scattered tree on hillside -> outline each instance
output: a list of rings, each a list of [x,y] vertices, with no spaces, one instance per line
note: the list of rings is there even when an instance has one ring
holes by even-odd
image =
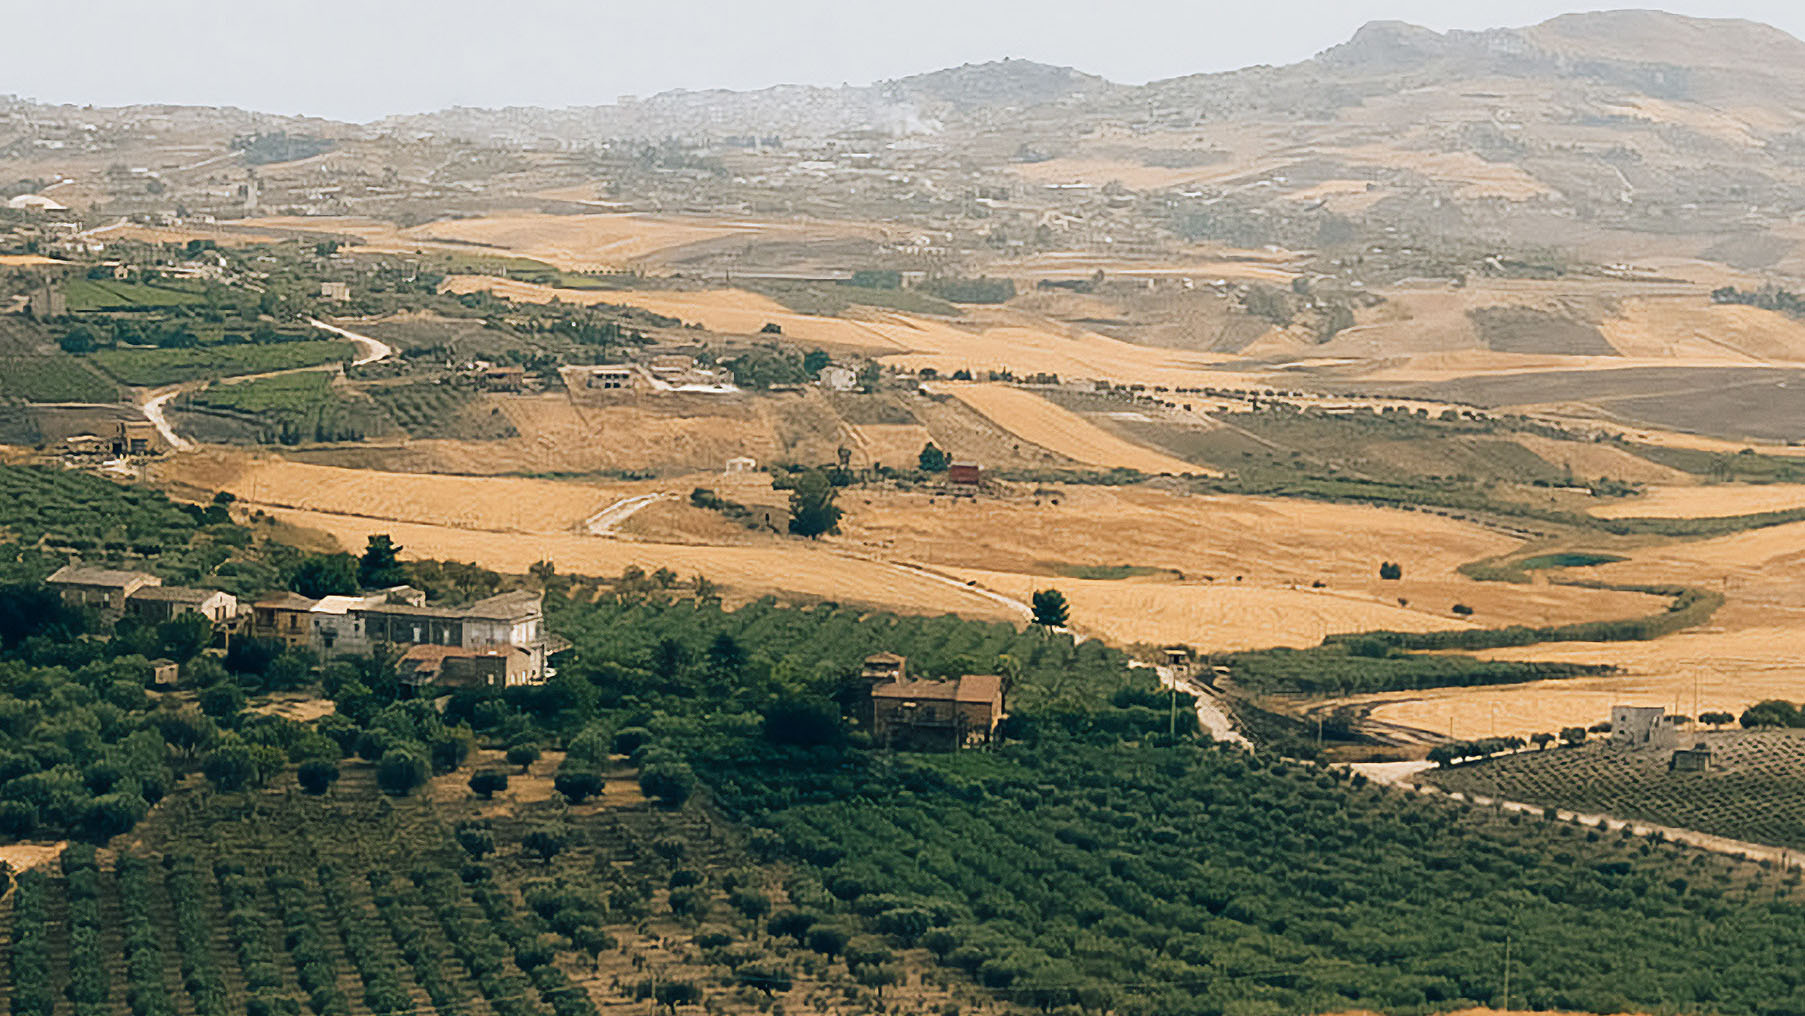
[[[1066,627],[1069,620],[1069,606],[1066,599],[1058,589],[1036,590],[1031,597],[1032,619],[1034,624],[1048,628]]]
[[[1403,574],[1401,564],[1389,561],[1384,561],[1379,568],[1379,576],[1382,580],[1393,581],[1400,580]]]
[[[790,514],[789,529],[792,534],[813,538],[823,534],[839,533],[838,523],[844,512],[835,504],[836,492],[826,475],[817,470],[802,474],[790,496]]]
[[[921,450],[918,457],[919,466],[923,471],[933,473],[945,472],[951,465],[951,456],[930,441]]]
[[[508,774],[504,771],[484,768],[473,772],[469,779],[468,784],[473,793],[485,800],[491,799],[495,793],[506,790],[509,782]]]
[[[341,775],[337,762],[318,759],[314,759],[303,763],[297,768],[297,781],[303,792],[315,796],[324,794]]]
[[[395,545],[388,534],[374,534],[368,537],[366,548],[359,563],[358,578],[363,588],[380,589],[406,584],[407,574],[397,558],[401,548]]]
[[[1729,712],[1717,711],[1708,711],[1700,714],[1699,721],[1710,725],[1715,729],[1719,729],[1724,725],[1735,721],[1735,716]]]
[[[359,573],[358,561],[349,554],[313,555],[301,561],[287,584],[291,590],[305,597],[316,599],[330,595],[353,595],[359,591],[358,577]]]

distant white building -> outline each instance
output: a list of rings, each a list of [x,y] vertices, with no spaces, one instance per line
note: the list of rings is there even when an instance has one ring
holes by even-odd
[[[351,297],[348,283],[341,281],[322,281],[320,285],[319,295],[321,299],[342,302],[349,301]]]
[[[725,464],[725,472],[729,474],[749,473],[757,470],[757,463],[754,458],[742,456],[728,459]]]
[[[26,211],[40,213],[59,212],[68,211],[68,207],[48,197],[37,194],[22,194],[9,199],[6,206],[12,210]]]
[[[821,369],[817,376],[818,383],[827,390],[844,392],[853,390],[857,386],[858,374],[853,369],[839,365],[830,365]]]
[[[1646,747],[1661,748],[1673,748],[1676,740],[1676,731],[1668,720],[1664,707],[1615,705],[1611,709],[1611,728],[1610,741],[1613,746],[1636,748]]]

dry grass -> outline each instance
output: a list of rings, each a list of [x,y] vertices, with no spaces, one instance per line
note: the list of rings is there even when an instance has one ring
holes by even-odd
[[[1035,394],[1005,384],[984,383],[978,384],[951,384],[935,388],[957,398],[1007,430],[1032,443],[1076,461],[1101,468],[1128,468],[1151,474],[1215,474],[1213,470],[1123,440],[1071,412]]]
[[[882,464],[894,468],[914,468],[917,464],[920,451],[932,438],[926,426],[919,424],[865,424],[848,427],[855,443],[853,447],[855,464],[862,465]]]
[[[668,566],[686,579],[699,573],[724,587],[735,600],[743,601],[774,593],[925,614],[952,612],[985,619],[1014,620],[1019,615],[986,597],[879,562],[851,559],[822,546],[788,541],[770,546],[732,547],[653,544],[564,533],[536,534],[498,533],[277,508],[273,513],[284,521],[329,533],[347,548],[362,548],[369,535],[388,532],[405,549],[405,556],[471,561],[505,573],[522,574],[537,560],[553,560],[563,574],[614,576],[630,565],[650,570]]]
[[[1682,518],[1718,517],[1805,508],[1805,484],[1721,484],[1701,486],[1669,486],[1650,489],[1645,495],[1593,508],[1589,513],[1602,518],[1632,518],[1639,517]]]
[[[1805,360],[1805,324],[1779,313],[1749,306],[1711,304],[1701,295],[1679,297],[1623,300],[1618,313],[1603,320],[1598,327],[1608,342],[1625,356],[1719,362],[1725,365],[1747,366],[1768,363],[1796,364]]]
[[[226,490],[247,504],[304,509],[493,531],[550,532],[575,528],[581,521],[622,497],[643,491],[633,485],[604,486],[545,480],[384,472],[307,464],[272,458],[250,459],[234,455],[210,454],[177,457],[161,464],[159,475],[167,482],[199,490]]]
[[[1805,523],[1635,551],[1628,561],[1587,569],[1589,576],[1611,582],[1681,584],[1721,590],[1728,600],[1708,625],[1649,642],[1611,643],[1561,643],[1493,651],[1484,655],[1505,658],[1615,664],[1625,671],[1618,676],[1502,687],[1461,689],[1374,697],[1392,702],[1373,711],[1375,718],[1462,737],[1490,735],[1495,725],[1499,733],[1525,734],[1602,721],[1613,704],[1661,705],[1691,716],[1699,709],[1737,712],[1762,698],[1805,699],[1805,587],[1796,580],[1800,563],[1805,560]]]
[[[451,276],[443,284],[448,292],[461,293],[487,290],[502,298],[520,302],[547,303],[553,300],[582,305],[605,304],[633,306],[704,327],[716,333],[743,335],[758,334],[767,323],[780,326],[786,339],[840,349],[893,352],[900,348],[882,333],[849,319],[805,315],[789,310],[768,297],[740,290],[666,291],[606,291],[563,289],[485,276]]]
[[[959,324],[924,316],[859,309],[849,317],[810,316],[791,312],[766,297],[737,290],[680,291],[596,291],[561,289],[483,276],[452,276],[445,281],[446,290],[459,293],[487,290],[507,299],[530,302],[607,303],[639,307],[725,334],[755,335],[768,323],[777,324],[790,342],[869,352],[891,365],[913,370],[932,368],[947,376],[958,370],[1011,370],[1017,374],[1048,373],[1067,378],[1098,378],[1172,386],[1233,385],[1246,382],[1244,376],[1213,369],[1226,358],[1219,355],[1139,346],[1080,329],[1059,326],[1038,317],[1004,309],[974,310]]]
[[[1575,477],[1590,480],[1605,477],[1627,482],[1643,484],[1686,484],[1692,480],[1691,474],[1655,463],[1612,445],[1559,440],[1528,434],[1513,435],[1513,440],[1551,464],[1570,468]]]
[[[33,267],[58,265],[67,263],[39,255],[33,254],[0,254],[0,266],[9,267]]]
[[[1220,651],[1263,648],[1279,645],[1301,648],[1318,644],[1330,634],[1380,629],[1426,631],[1469,627],[1457,618],[1408,609],[1355,592],[1334,592],[1297,586],[1261,586],[1223,582],[1207,584],[1160,581],[1071,579],[975,570],[949,569],[950,574],[1026,602],[1036,589],[1057,588],[1068,598],[1074,623],[1081,631],[1096,633],[1117,644],[1181,642]]]

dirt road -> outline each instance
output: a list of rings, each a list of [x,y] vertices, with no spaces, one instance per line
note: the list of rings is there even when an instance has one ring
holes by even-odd
[[[589,534],[601,536],[613,535],[619,526],[636,513],[662,500],[673,499],[676,495],[664,491],[625,498],[615,502],[584,521],[583,527]]]
[[[1782,868],[1805,867],[1805,855],[1780,847],[1722,837],[1694,830],[1619,818],[1603,814],[1552,809],[1557,819],[1612,831],[1628,830],[1633,835],[1658,838],[1721,854],[1774,863]],[[1354,763],[1347,768],[1382,784],[1399,787],[1419,794],[1438,796],[1480,807],[1495,807],[1501,810],[1540,816],[1545,806],[1458,792],[1448,792],[1432,785],[1416,782],[1416,775],[1434,766],[1425,760],[1392,763]]]
[[[192,449],[194,445],[176,433],[168,422],[164,413],[164,406],[172,399],[184,390],[183,386],[175,386],[151,394],[139,407],[144,416],[157,430],[167,444],[174,450],[183,451]]]
[[[359,356],[353,359],[351,366],[361,366],[383,360],[396,354],[395,348],[376,339],[309,317],[308,322],[313,326],[346,339],[354,343],[359,349]]]

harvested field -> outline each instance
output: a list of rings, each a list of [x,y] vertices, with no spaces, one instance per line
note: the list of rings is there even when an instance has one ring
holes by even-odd
[[[1727,601],[1707,625],[1646,642],[1558,643],[1482,652],[1488,658],[1617,665],[1623,673],[1607,677],[1369,697],[1364,701],[1384,703],[1372,712],[1375,719],[1463,737],[1532,733],[1600,722],[1614,703],[1658,705],[1692,716],[1698,708],[1737,712],[1762,699],[1805,700],[1805,589],[1796,578],[1805,556],[1805,524],[1793,524],[1630,552],[1630,560],[1586,569],[1588,578],[1607,582],[1686,585],[1722,591]],[[1565,618],[1606,616],[1594,611]]]
[[[1557,440],[1530,434],[1515,434],[1511,439],[1553,466],[1569,468],[1575,477],[1591,480],[1603,477],[1637,484],[1686,484],[1693,478],[1683,471],[1655,463],[1613,445]],[[1593,512],[1601,515],[1620,506],[1612,506],[1604,511]]]
[[[67,263],[39,255],[33,254],[0,254],[0,267],[30,267],[53,266]]]
[[[505,573],[523,574],[534,561],[552,559],[562,574],[613,576],[632,564],[649,571],[668,566],[686,579],[699,573],[724,587],[736,602],[773,594],[865,605],[911,613],[936,614],[951,612],[982,619],[1019,621],[1020,613],[951,581],[938,580],[886,564],[842,556],[824,547],[793,542],[761,547],[716,547],[651,544],[565,533],[539,534],[495,533],[441,526],[401,523],[305,510],[273,509],[278,520],[332,534],[347,549],[361,549],[370,534],[388,533],[405,549],[404,556],[468,560]]]
[[[1164,644],[1177,642],[1204,647],[1213,652],[1285,646],[1300,648],[1315,645],[1331,634],[1381,629],[1427,631],[1469,627],[1457,619],[1408,609],[1352,593],[1337,593],[1294,587],[1261,587],[1230,583],[1202,584],[1128,580],[1069,579],[952,568],[950,574],[1026,602],[1037,588],[1057,588],[1068,598],[1077,630],[1096,633],[1117,644]]]
[[[1693,518],[1729,516],[1805,508],[1805,484],[1716,484],[1715,485],[1655,487],[1642,496],[1592,508],[1589,513],[1602,518]]]
[[[1021,438],[1082,463],[1102,468],[1128,468],[1151,474],[1195,474],[1214,475],[1215,471],[1118,438],[1072,412],[1062,408],[1033,393],[1004,384],[984,383],[980,384],[950,384],[934,389],[955,397]]]
[[[851,426],[850,430],[855,442],[853,446],[855,462],[862,458],[867,465],[879,463],[894,468],[912,468],[917,464],[920,452],[932,439],[927,427],[920,424],[867,424]]]
[[[1598,327],[1608,341],[1624,356],[1722,360],[1726,365],[1795,364],[1805,360],[1805,323],[1777,312],[1744,305],[1712,304],[1702,295],[1687,297],[1623,300],[1618,313],[1602,321]]]
[[[526,214],[492,216],[436,222],[402,231],[407,240],[445,241],[503,249],[574,271],[612,270],[631,267],[648,256],[675,247],[758,229],[743,224],[665,219],[633,214],[563,215]]]
[[[1496,197],[1514,201],[1523,201],[1556,194],[1554,190],[1517,166],[1509,163],[1490,162],[1470,152],[1431,152],[1406,150],[1390,145],[1375,144],[1344,149],[1324,149],[1322,154],[1339,156],[1360,164],[1402,168],[1419,174],[1439,183],[1452,185],[1458,195],[1468,198]]]
[[[312,510],[491,531],[552,532],[576,528],[583,520],[619,498],[642,492],[626,484],[607,487],[547,480],[381,472],[306,464],[271,458],[256,459],[210,454],[177,457],[158,464],[163,481],[197,490],[226,490],[247,504]]]
[[[408,450],[422,469],[463,473],[652,471],[679,472],[720,468],[726,460],[744,454],[766,462],[783,448],[768,422],[746,407],[720,403],[702,411],[690,406],[693,415],[681,415],[671,407],[648,408],[636,405],[578,406],[560,394],[499,398],[496,403],[520,437],[480,443],[432,440],[412,442]]]
[[[1174,596],[1169,632],[1183,624],[1195,625],[1190,637],[1166,636],[1193,643],[1209,626],[1207,610],[1217,606],[1245,617],[1257,602],[1282,601],[1310,606],[1291,620],[1270,618],[1263,644],[1303,644],[1361,618],[1423,631],[1462,626],[1450,607],[1460,601],[1475,608],[1474,622],[1482,625],[1563,623],[1578,617],[1630,616],[1660,609],[1662,601],[1643,595],[1548,585],[1473,582],[1456,573],[1460,564],[1518,547],[1517,540],[1440,516],[1357,506],[1239,497],[1186,497],[1141,488],[1045,486],[1016,497],[972,499],[922,493],[853,492],[845,498],[844,538],[873,554],[939,568],[1013,574],[1029,581],[1066,588],[1051,561],[1079,567],[1121,566],[1174,575],[1182,582],[1129,580],[1092,583],[1100,613],[1074,611],[1076,622],[1095,631],[1132,632],[1150,599]],[[1389,559],[1406,563],[1402,581],[1378,580],[1378,564]],[[1213,588],[1256,592],[1254,600],[1209,591]]]
[[[886,336],[858,322],[840,318],[805,315],[789,310],[771,298],[741,290],[662,291],[583,290],[558,288],[486,276],[458,275],[445,279],[445,291],[463,293],[489,290],[499,297],[520,302],[545,303],[555,300],[584,305],[604,304],[633,306],[724,334],[757,335],[767,323],[780,326],[786,339],[834,348],[894,353],[899,347]]]
[[[446,291],[461,293],[486,290],[516,301],[631,305],[725,334],[756,335],[768,323],[779,325],[789,341],[866,352],[888,364],[911,370],[931,368],[947,376],[958,370],[1010,370],[1017,374],[1048,373],[1067,378],[1102,378],[1167,386],[1232,385],[1246,382],[1244,376],[1215,369],[1227,358],[1221,355],[1141,346],[1080,329],[1065,329],[1037,317],[1002,309],[974,310],[955,324],[945,320],[866,308],[851,310],[847,318],[797,314],[768,297],[739,290],[671,291],[606,291],[563,289],[484,276],[461,275],[447,278]]]
[[[404,229],[388,221],[354,217],[281,216],[244,220],[243,226],[279,231],[300,231],[351,236],[372,251],[409,253],[421,250],[510,254],[532,258],[572,271],[605,271],[631,267],[646,257],[684,245],[767,228],[760,224],[662,218],[633,214],[558,215],[514,214],[432,222]]]

